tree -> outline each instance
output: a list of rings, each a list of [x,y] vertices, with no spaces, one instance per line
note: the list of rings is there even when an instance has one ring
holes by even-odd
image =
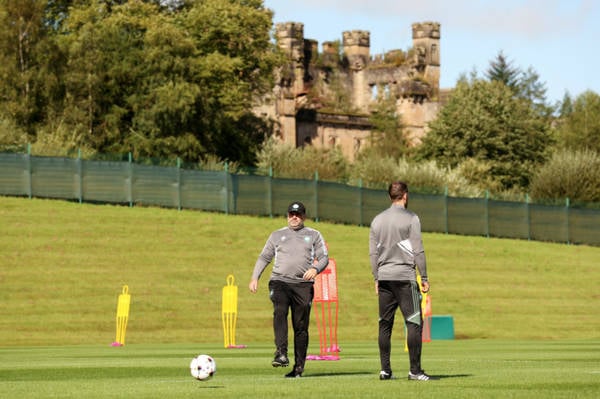
[[[592,91],[587,91],[576,97],[574,101],[570,102],[570,97],[563,100],[558,131],[559,141],[562,146],[574,150],[591,150],[600,153],[600,95]]]
[[[486,78],[490,81],[497,81],[501,82],[515,92],[519,91],[518,90],[521,72],[520,68],[513,66],[513,62],[509,60],[503,53],[503,51],[500,51],[494,60],[490,61],[490,65],[485,74]]]
[[[540,76],[532,66],[523,71],[520,67],[513,66],[513,62],[508,60],[501,50],[494,60],[490,61],[490,65],[484,76],[490,81],[497,81],[502,83],[506,86],[511,89],[515,97],[524,99],[530,102],[535,111],[542,116],[549,118],[554,109],[547,103],[546,93],[547,89],[545,83],[540,80]]]
[[[405,136],[401,121],[397,114],[396,99],[394,95],[388,96],[382,95],[376,101],[369,118],[372,128],[370,144],[361,156],[370,156],[399,158],[407,154],[408,142]]]
[[[427,159],[435,159],[443,165],[453,168],[470,159],[488,165],[492,179],[504,190],[527,187],[535,167],[543,163],[547,156],[546,150],[552,143],[548,121],[535,112],[530,102],[514,96],[514,92],[501,81],[485,81],[472,76],[470,81],[465,77],[459,81],[447,104],[430,125],[430,129],[418,151],[418,156]]]
[[[64,119],[76,131],[82,145],[104,152],[134,152],[135,156],[158,157],[181,157],[186,161],[196,161],[210,154],[234,161],[252,162],[254,154],[264,139],[267,123],[250,113],[255,100],[268,89],[277,58],[270,38],[271,12],[263,7],[262,1],[227,1],[211,0],[181,3],[133,0],[125,2],[95,0],[72,7],[69,17],[63,25],[62,45],[69,58],[68,72],[65,76],[67,91]]]
[[[0,5],[0,61],[0,116],[4,117],[17,127],[24,130],[31,136],[35,135],[36,128],[46,121],[49,103],[63,95],[58,77],[63,60],[54,43],[52,26],[46,23],[46,2],[33,0],[1,0]]]

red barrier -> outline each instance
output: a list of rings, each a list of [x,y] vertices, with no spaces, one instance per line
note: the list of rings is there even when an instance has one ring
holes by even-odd
[[[320,354],[307,356],[307,360],[340,360],[339,354],[340,350],[337,339],[338,311],[338,300],[337,277],[336,263],[333,258],[329,258],[328,267],[315,278],[314,288],[315,292],[313,302],[313,306],[319,332]]]

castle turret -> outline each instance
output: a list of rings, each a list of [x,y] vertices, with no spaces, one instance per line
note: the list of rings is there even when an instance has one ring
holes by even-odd
[[[343,42],[344,54],[349,63],[349,67],[354,70],[362,70],[367,64],[370,57],[370,31],[354,30],[352,31],[347,31],[343,32]]]
[[[415,58],[413,61],[415,68],[420,72],[422,72],[425,79],[433,88],[439,88],[440,72],[440,24],[435,22],[412,23],[413,46],[415,53]]]
[[[370,32],[359,30],[343,31],[343,42],[344,56],[348,63],[348,67],[352,76],[352,98],[355,105],[360,109],[367,108],[369,95],[368,86],[366,82],[365,69],[370,60]]]
[[[304,89],[303,80],[305,73],[304,61],[305,53],[304,26],[302,23],[292,22],[280,23],[276,25],[276,36],[279,47],[288,58],[289,62],[280,72],[280,86],[281,92],[276,105],[282,140],[287,143],[295,144],[296,140],[296,124],[295,120],[296,108],[296,96]]]

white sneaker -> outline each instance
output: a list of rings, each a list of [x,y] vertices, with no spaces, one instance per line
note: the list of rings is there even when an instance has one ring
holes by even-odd
[[[434,379],[434,378],[428,375],[423,371],[419,372],[421,373],[414,374],[410,372],[409,372],[408,376],[408,380],[426,381]]]

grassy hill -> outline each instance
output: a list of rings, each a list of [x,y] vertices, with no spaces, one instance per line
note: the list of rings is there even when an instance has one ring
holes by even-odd
[[[239,290],[237,343],[272,342],[271,306],[266,289],[268,274],[261,279],[258,294],[250,294],[247,286],[254,263],[269,233],[285,224],[286,220],[169,209],[83,204],[61,201],[0,197],[0,292],[1,310],[0,339],[3,346],[25,345],[105,344],[114,341],[117,298],[124,284],[128,285],[132,301],[126,343],[149,343],[222,342],[221,295],[228,274],[234,274]],[[537,339],[600,338],[600,320],[596,315],[600,304],[600,248],[513,240],[425,233],[424,240],[427,255],[434,315],[453,315],[456,338]],[[307,225],[320,229],[328,243],[331,257],[337,261],[340,311],[338,335],[340,342],[375,340],[377,333],[377,308],[368,258],[368,228],[308,221]],[[313,317],[313,338],[317,334]]]

